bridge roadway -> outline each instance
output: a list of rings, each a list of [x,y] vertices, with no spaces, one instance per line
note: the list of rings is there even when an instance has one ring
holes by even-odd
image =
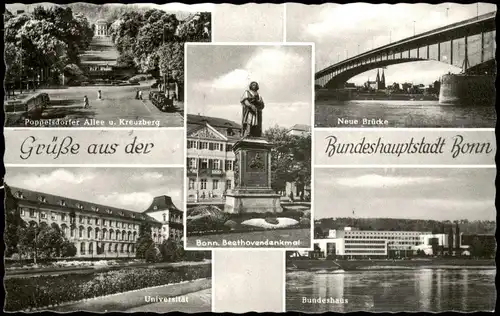
[[[495,18],[497,12],[491,12],[474,18],[452,24],[426,32],[398,41],[388,44],[347,59],[318,71],[315,75],[316,80],[321,79],[331,75],[353,67],[360,66],[368,63],[385,61],[391,64],[415,61],[429,59],[429,46],[462,38],[466,38],[477,34],[482,34],[496,29]],[[427,47],[427,52],[426,56],[419,56],[419,48]],[[417,48],[417,56],[410,57],[409,51]],[[403,52],[408,52],[408,56],[403,56]],[[396,62],[396,54],[401,54]],[[453,55],[449,60],[453,65]],[[438,60],[440,60],[440,55],[438,52]],[[371,69],[376,68],[373,64]],[[484,46],[484,39],[481,45]],[[441,45],[437,45],[439,50]],[[395,59],[390,59],[392,55]],[[375,65],[379,67],[385,65]],[[451,56],[453,54],[451,49]]]

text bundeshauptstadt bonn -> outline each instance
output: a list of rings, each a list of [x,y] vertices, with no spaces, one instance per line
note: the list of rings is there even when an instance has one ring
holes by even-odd
[[[413,136],[408,142],[384,142],[382,136],[373,142],[367,141],[365,136],[358,142],[347,142],[345,143],[339,142],[336,136],[331,135],[326,137],[327,143],[325,153],[330,157],[341,154],[364,154],[368,155],[377,154],[386,154],[395,155],[398,157],[404,154],[442,154],[447,140],[443,137],[439,137],[433,141],[427,141],[424,136],[417,142]],[[454,158],[461,154],[474,154],[491,153],[493,150],[493,145],[488,142],[482,143],[471,143],[464,141],[464,136],[457,135],[451,138],[453,143],[450,152]]]

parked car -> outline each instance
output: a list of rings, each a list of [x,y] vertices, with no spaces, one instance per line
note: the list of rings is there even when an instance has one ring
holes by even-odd
[[[150,91],[149,96],[149,98],[154,105],[161,111],[165,112],[170,111],[174,109],[173,101],[171,98],[167,98],[167,97],[164,93],[156,91]]]

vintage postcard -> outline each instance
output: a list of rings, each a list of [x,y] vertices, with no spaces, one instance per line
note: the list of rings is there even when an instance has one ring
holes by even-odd
[[[311,239],[311,136],[312,106],[312,68],[313,46],[309,44],[274,43],[270,44],[188,44],[186,46],[186,80],[189,84],[186,92],[187,128],[186,176],[187,180],[186,247],[192,249],[228,247],[235,248],[309,248]]]

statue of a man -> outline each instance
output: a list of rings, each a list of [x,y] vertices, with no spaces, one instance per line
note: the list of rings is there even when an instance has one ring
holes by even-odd
[[[249,89],[245,91],[241,99],[241,103],[243,107],[242,124],[242,137],[248,137],[246,136],[257,137],[262,137],[262,111],[264,107],[264,103],[262,98],[258,92],[259,86],[257,82],[254,81],[249,84]]]

